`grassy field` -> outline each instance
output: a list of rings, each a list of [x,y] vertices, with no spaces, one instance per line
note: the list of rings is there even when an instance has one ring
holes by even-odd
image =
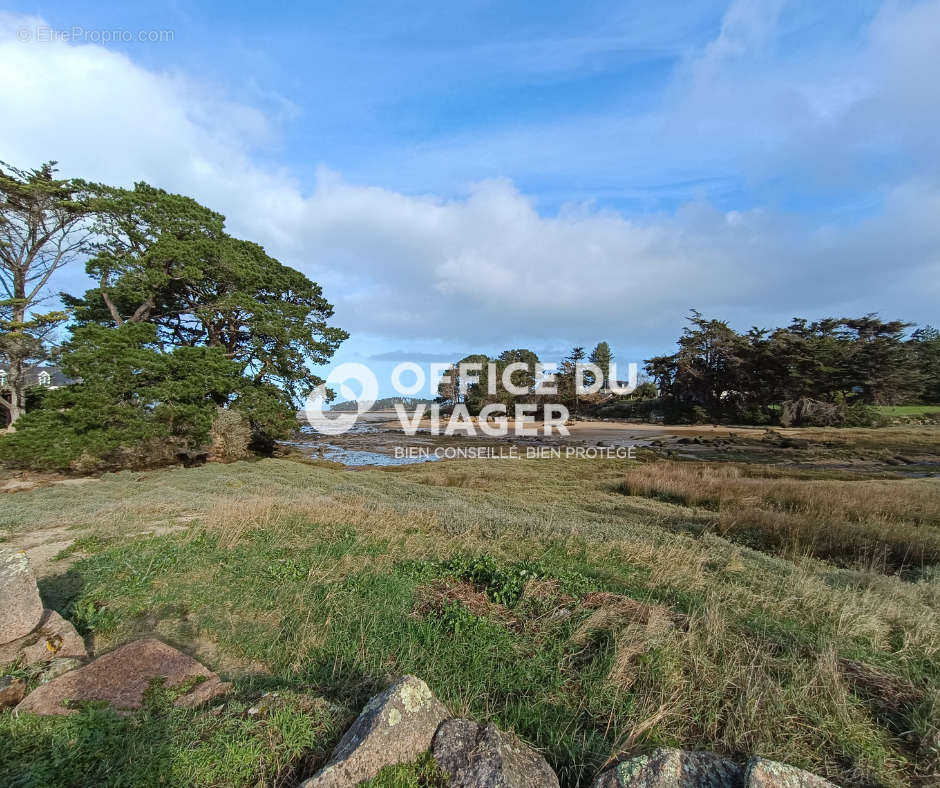
[[[49,486],[0,497],[0,528],[13,545],[38,536],[72,543],[43,568],[40,586],[46,603],[73,620],[99,652],[142,633],[156,633],[235,682],[235,693],[222,710],[180,711],[156,690],[141,713],[125,719],[93,707],[65,720],[0,715],[0,783],[7,785],[293,785],[321,763],[365,700],[402,672],[420,675],[451,710],[513,730],[544,753],[565,786],[586,785],[608,761],[664,745],[715,750],[739,758],[752,753],[806,767],[843,785],[928,785],[938,769],[938,693],[940,689],[940,479],[859,479],[766,466],[666,461],[572,460],[462,461],[353,472],[280,459],[185,469],[113,474],[80,486]],[[434,785],[433,763],[383,774],[376,785]],[[281,701],[269,714],[254,718],[245,712],[264,692],[277,690]]]
[[[940,413],[940,404],[934,404],[932,405],[908,405],[886,406],[878,406],[877,411],[885,416],[894,417],[908,416],[909,417],[917,417],[925,415],[929,413],[934,414]]]

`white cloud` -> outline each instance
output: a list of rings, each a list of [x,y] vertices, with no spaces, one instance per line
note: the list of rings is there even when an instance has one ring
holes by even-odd
[[[56,157],[65,174],[122,184],[143,180],[190,195],[227,215],[230,232],[262,242],[271,253],[318,279],[337,308],[337,323],[350,331],[386,337],[393,346],[429,338],[504,346],[599,338],[661,346],[674,338],[681,315],[691,306],[741,322],[769,324],[796,315],[880,310],[890,316],[929,320],[937,302],[940,190],[936,176],[935,135],[928,135],[911,149],[927,158],[923,176],[892,183],[870,217],[828,224],[759,207],[721,211],[705,201],[690,201],[674,213],[635,219],[575,203],[553,216],[540,215],[531,199],[503,177],[478,182],[459,198],[408,195],[393,190],[352,184],[323,167],[309,192],[286,171],[261,166],[255,150],[278,133],[255,108],[232,101],[183,74],[148,71],[125,56],[99,47],[17,42],[11,31],[36,21],[0,17],[0,73],[7,111],[0,129],[0,158],[25,167]],[[801,95],[786,79],[772,80],[764,102],[735,108],[732,66],[773,39],[778,2],[758,4],[736,3],[717,40],[703,52],[694,93],[677,83],[675,119],[705,99],[717,97],[714,112],[700,123],[729,131],[738,122],[782,130],[787,139],[774,148],[774,155],[803,166],[862,132],[865,136],[884,123],[875,108],[894,106],[902,134],[914,134],[923,119],[936,119],[936,100],[927,89],[894,90],[919,73],[936,83],[936,36],[937,2],[879,16],[872,28],[863,91],[849,90],[840,101],[797,99],[780,108],[779,95]],[[756,98],[760,84],[743,80],[740,94]],[[745,132],[741,148],[764,146]]]

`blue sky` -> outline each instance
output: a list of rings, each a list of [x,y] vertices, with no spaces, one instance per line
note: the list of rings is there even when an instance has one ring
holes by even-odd
[[[525,345],[547,355],[606,338],[624,362],[669,349],[690,306],[740,327],[785,323],[790,317],[869,312],[936,324],[940,267],[940,92],[940,0],[866,1],[708,0],[677,3],[361,3],[260,6],[248,4],[7,3],[0,19],[0,74],[10,115],[0,127],[0,158],[25,166],[56,157],[64,173],[128,184],[140,178],[193,196],[227,215],[231,232],[254,240],[321,282],[351,338],[340,360],[442,357]],[[95,32],[171,30],[172,41],[98,44]],[[89,34],[52,43],[34,40],[42,26],[63,32],[81,26]]]

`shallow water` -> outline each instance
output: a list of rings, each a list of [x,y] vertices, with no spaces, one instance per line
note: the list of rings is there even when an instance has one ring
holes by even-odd
[[[371,465],[380,466],[405,465],[431,461],[436,461],[440,459],[432,454],[428,456],[407,457],[397,458],[392,455],[372,451],[348,449],[330,444],[317,444],[313,456],[327,460],[342,463],[347,466],[354,467]],[[304,451],[304,444],[291,444],[297,447]]]
[[[294,441],[283,441],[284,444],[297,449],[310,457],[338,462],[350,467],[403,465],[440,460],[435,456],[424,456],[395,458],[394,454],[346,447],[327,442],[330,436],[322,435],[309,425],[303,425],[300,430],[304,438]],[[351,436],[378,433],[385,431],[373,425],[360,420],[345,434]]]

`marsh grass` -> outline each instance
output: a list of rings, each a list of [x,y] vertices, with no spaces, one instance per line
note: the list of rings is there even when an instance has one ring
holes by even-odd
[[[566,787],[588,784],[603,764],[662,745],[715,750],[737,758],[753,753],[812,769],[839,784],[907,785],[933,774],[940,656],[940,578],[928,573],[915,583],[866,563],[847,568],[762,545],[760,552],[720,534],[707,498],[650,498],[653,487],[624,496],[624,478],[674,479],[675,470],[618,462],[556,462],[452,463],[403,470],[351,472],[280,460],[103,478],[90,498],[37,490],[11,496],[17,522],[49,526],[78,521],[101,539],[84,538],[83,557],[61,577],[43,581],[47,593],[60,585],[59,608],[103,650],[148,630],[193,653],[196,643],[213,642],[216,656],[205,661],[236,682],[237,698],[255,698],[264,689],[302,693],[354,711],[397,674],[412,673],[423,677],[451,711],[510,729],[544,753]],[[307,775],[339,738],[341,729],[291,716],[288,737],[237,716],[224,738],[238,764],[227,776],[193,767],[193,719],[157,710],[144,741],[124,728],[107,741],[163,742],[161,752],[129,763],[113,743],[95,743],[99,765],[56,744],[78,736],[75,719],[0,718],[18,744],[4,757],[7,771],[32,769],[51,785],[67,783],[60,775],[86,773],[95,784],[129,784],[150,763],[187,763],[188,785],[275,785],[285,775]],[[807,514],[803,496],[773,488],[783,479],[729,472],[715,483],[774,513],[820,518],[902,518],[911,529],[935,528],[929,483],[886,482],[902,502],[872,486],[870,506],[844,489]],[[421,765],[388,772],[376,785],[421,784]],[[155,516],[184,530],[146,537]],[[292,744],[258,751],[266,736]],[[153,775],[174,775],[173,766],[159,766]],[[53,751],[60,771],[44,770]]]
[[[843,564],[882,566],[889,570],[940,563],[940,485],[933,480],[877,481],[837,481],[782,478],[778,474],[750,466],[682,463],[665,461],[636,466],[625,475],[620,490],[629,495],[652,497],[686,506],[703,508],[715,512],[714,529],[723,536],[787,556],[810,555]]]

